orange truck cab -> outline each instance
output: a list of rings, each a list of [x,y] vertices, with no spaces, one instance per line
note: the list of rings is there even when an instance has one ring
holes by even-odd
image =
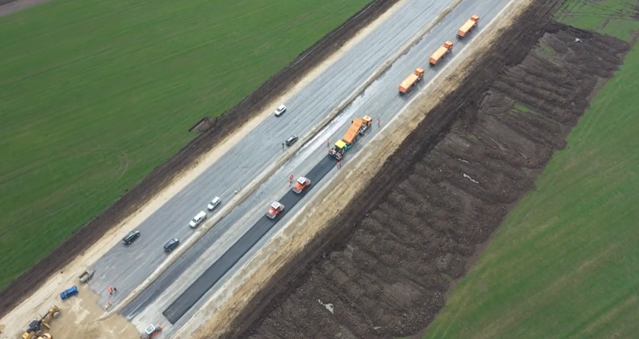
[[[429,61],[430,65],[432,66],[436,65],[441,59],[443,59],[451,50],[452,52],[453,44],[451,41],[447,41],[443,44],[444,45],[440,47],[430,56]]]
[[[457,37],[458,39],[462,39],[477,26],[479,20],[479,16],[475,15],[474,15],[458,30]]]
[[[412,88],[416,84],[422,79],[424,74],[424,70],[421,68],[417,68],[414,72],[405,78],[402,82],[399,87],[399,91],[400,95],[402,95],[408,93]]]

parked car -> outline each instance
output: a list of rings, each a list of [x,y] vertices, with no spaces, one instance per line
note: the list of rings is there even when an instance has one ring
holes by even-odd
[[[173,251],[174,249],[178,247],[179,243],[179,239],[175,238],[171,239],[164,245],[164,251],[167,253],[169,253]]]
[[[277,117],[281,116],[285,111],[286,113],[287,107],[284,105],[280,105],[279,108],[278,106],[274,112],[274,115]]]
[[[79,293],[77,286],[73,286],[60,293],[60,296],[61,300],[65,300]]]
[[[202,211],[201,211],[191,220],[189,224],[191,228],[195,228],[196,227],[204,221],[207,217],[207,216],[206,212]]]
[[[295,135],[294,135],[292,136],[291,136],[287,139],[285,143],[286,143],[286,146],[290,146],[294,144],[298,139],[299,138]]]
[[[132,230],[134,231],[130,231],[122,240],[125,245],[129,245],[135,241],[140,235],[140,232],[136,230]]]
[[[208,204],[207,209],[210,211],[214,210],[221,202],[221,200],[220,198],[216,196],[212,201]]]

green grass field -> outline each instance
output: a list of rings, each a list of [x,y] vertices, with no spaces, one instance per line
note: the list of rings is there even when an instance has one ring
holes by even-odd
[[[0,136],[0,279],[0,289],[49,253],[77,229],[105,208],[194,137],[186,130],[204,115],[218,115],[228,109],[295,58],[299,54],[371,0],[334,0],[312,1],[289,0],[201,1],[197,0],[149,1],[56,0],[0,19]]]
[[[556,153],[552,161],[537,181],[537,189],[526,196],[498,230],[494,238],[471,271],[456,286],[445,307],[430,327],[425,338],[492,338],[545,338],[636,338],[639,331],[639,261],[639,208],[639,139],[637,135],[639,116],[635,107],[639,80],[639,49],[635,48],[626,58],[624,66],[596,96],[590,108],[568,138],[569,148]],[[598,13],[583,2],[568,4],[557,19],[582,28],[591,29],[629,39],[629,31],[639,28],[636,21],[614,26],[603,16],[627,8],[629,1],[614,0],[609,2],[597,1]]]

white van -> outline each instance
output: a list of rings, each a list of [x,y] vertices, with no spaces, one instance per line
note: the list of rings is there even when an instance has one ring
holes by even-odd
[[[205,220],[207,216],[206,212],[202,211],[201,211],[191,220],[189,224],[191,228],[195,228],[196,227]]]

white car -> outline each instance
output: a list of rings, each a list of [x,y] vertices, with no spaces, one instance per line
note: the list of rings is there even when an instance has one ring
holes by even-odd
[[[287,109],[288,108],[284,105],[280,105],[279,108],[278,106],[274,112],[274,115],[277,117],[281,116]]]
[[[208,205],[207,207],[209,211],[211,211],[215,209],[221,202],[221,200],[220,198],[216,196]]]
[[[207,217],[207,216],[206,212],[202,211],[201,211],[191,220],[189,224],[191,228],[195,228],[196,227],[204,221]]]

